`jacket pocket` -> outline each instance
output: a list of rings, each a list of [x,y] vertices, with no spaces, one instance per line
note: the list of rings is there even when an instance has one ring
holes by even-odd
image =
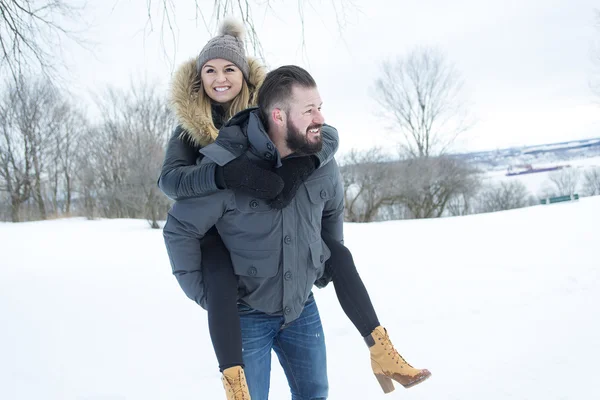
[[[243,193],[235,192],[236,209],[243,213],[265,213],[273,211],[271,207],[265,200],[258,199],[251,196]]]
[[[321,176],[314,179],[309,180],[304,183],[308,200],[298,205],[300,211],[307,220],[307,224],[306,228],[309,236],[309,241],[316,240],[321,238],[321,228],[324,209],[327,201],[335,198],[335,191],[333,183],[330,177],[326,176]]]
[[[277,275],[279,269],[281,250],[241,250],[231,249],[230,254],[235,274],[241,276],[253,278],[270,278]]]
[[[305,182],[305,186],[307,191],[310,202],[316,205],[323,203],[335,197],[335,191],[333,183],[329,176],[323,176]]]
[[[309,244],[309,264],[313,267],[309,271],[309,281],[307,282],[306,293],[310,293],[313,285],[315,285],[320,288],[325,286],[330,279],[329,277],[324,282],[325,272],[325,263],[329,258],[331,253],[329,249],[321,239]]]
[[[320,238],[319,240],[309,244],[310,254],[311,263],[314,268],[322,272],[324,268],[325,263],[329,258],[331,253],[328,248]],[[316,276],[320,278],[320,275]]]

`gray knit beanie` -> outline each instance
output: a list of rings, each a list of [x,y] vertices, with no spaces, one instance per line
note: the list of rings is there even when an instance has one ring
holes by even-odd
[[[219,30],[219,35],[209,40],[200,53],[197,59],[197,71],[199,73],[206,62],[213,59],[224,59],[229,61],[236,65],[241,71],[246,81],[249,79],[249,66],[245,55],[244,44],[244,25],[232,19],[224,19]]]

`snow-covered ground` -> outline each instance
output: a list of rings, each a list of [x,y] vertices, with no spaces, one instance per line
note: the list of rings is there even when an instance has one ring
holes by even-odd
[[[599,361],[600,357],[600,260],[597,243],[600,232],[600,196],[573,202],[463,217],[346,225],[346,239],[382,321],[400,352],[415,366],[430,368],[433,378],[409,390],[398,387],[394,393],[384,396],[370,370],[368,350],[339,307],[332,287],[315,291],[326,333],[331,390],[330,399],[434,399],[455,400],[537,399],[541,400],[600,399]],[[184,296],[171,273],[160,230],[150,230],[144,221],[75,219],[15,224],[0,223],[0,400],[155,400],[224,399],[215,357],[208,336],[205,312]],[[276,360],[272,376],[272,399],[290,399],[284,377]]]

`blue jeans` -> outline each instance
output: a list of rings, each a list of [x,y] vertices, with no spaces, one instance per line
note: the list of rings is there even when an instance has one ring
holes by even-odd
[[[292,400],[325,400],[328,395],[328,384],[326,360],[326,351],[323,331],[317,305],[312,296],[307,302],[301,315],[287,326],[283,327],[283,317],[267,315],[243,305],[238,305],[241,322],[244,368],[252,400],[267,400],[270,386],[271,356],[271,350],[274,350],[285,373],[291,390]]]

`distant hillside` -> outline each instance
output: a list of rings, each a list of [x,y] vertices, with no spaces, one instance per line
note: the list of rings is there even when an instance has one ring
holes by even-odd
[[[581,159],[600,156],[600,138],[580,140],[531,146],[515,147],[490,151],[477,152],[457,154],[455,156],[465,160],[484,170],[499,170],[506,169],[511,166],[527,164],[538,166],[552,166],[562,162],[570,160]]]

